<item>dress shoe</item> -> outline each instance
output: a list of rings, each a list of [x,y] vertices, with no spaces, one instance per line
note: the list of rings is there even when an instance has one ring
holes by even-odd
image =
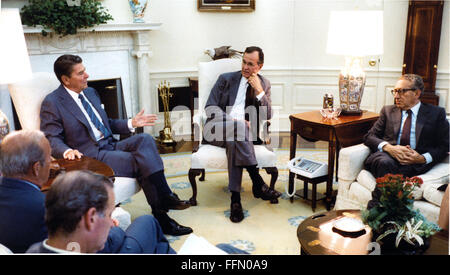
[[[170,195],[166,196],[162,199],[162,208],[167,211],[170,209],[177,210],[182,210],[190,207],[191,206],[189,201],[185,200],[180,200],[176,193],[171,193]]]
[[[237,202],[233,203],[232,203],[230,207],[230,220],[235,223],[241,222],[244,218],[243,210],[242,207],[241,203]]]
[[[255,198],[260,198],[264,200],[271,200],[276,199],[281,196],[281,193],[275,190],[271,189],[265,184],[263,185],[262,185],[260,189],[258,188],[252,187],[253,194]]]
[[[168,235],[179,236],[189,234],[193,232],[192,228],[180,225],[176,221],[172,219],[166,214],[167,215],[159,215],[154,217],[157,218],[157,219],[162,229],[163,233]]]

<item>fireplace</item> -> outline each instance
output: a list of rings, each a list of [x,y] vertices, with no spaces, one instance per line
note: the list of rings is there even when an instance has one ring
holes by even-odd
[[[149,69],[149,61],[152,55],[150,48],[150,31],[159,29],[162,23],[143,23],[141,24],[106,24],[88,29],[81,29],[78,34],[66,36],[61,38],[56,35],[44,37],[40,34],[42,28],[24,27],[24,31],[33,72],[53,72],[53,63],[61,54],[75,54],[81,57],[89,75],[89,85],[97,89],[105,106],[106,111],[111,118],[130,118],[143,109],[148,113],[158,113],[158,97],[149,93],[151,83]],[[155,134],[153,127],[148,127],[149,134]],[[104,84],[104,88],[95,87]]]

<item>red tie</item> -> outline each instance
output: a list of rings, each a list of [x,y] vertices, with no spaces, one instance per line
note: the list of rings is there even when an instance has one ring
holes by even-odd
[[[408,115],[404,123],[402,133],[400,140],[400,145],[407,146],[405,145],[410,145],[410,138],[411,128],[412,112],[411,110],[407,110],[407,113]]]

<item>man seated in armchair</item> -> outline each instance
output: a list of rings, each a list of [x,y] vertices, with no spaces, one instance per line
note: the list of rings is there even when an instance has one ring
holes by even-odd
[[[446,118],[446,113],[444,108],[423,103],[418,99],[424,90],[424,82],[420,76],[413,74],[404,74],[397,82],[392,92],[396,104],[383,107],[378,120],[364,138],[364,144],[371,149],[371,153],[365,161],[365,169],[371,172],[376,178],[381,177],[388,173],[395,174],[401,174],[408,178],[425,173],[446,157],[449,151],[449,124]]]
[[[254,144],[262,144],[261,140],[257,136],[259,121],[271,118],[271,86],[269,81],[259,74],[264,62],[264,55],[262,49],[258,47],[248,47],[244,52],[241,71],[227,73],[220,75],[211,92],[205,106],[205,110],[208,117],[204,129],[203,142],[216,146],[226,148],[228,167],[229,189],[231,193],[230,220],[237,223],[244,219],[240,196],[243,168],[247,169],[253,184],[252,190],[255,197],[267,200],[277,199],[282,193],[270,189],[264,182],[257,167]]]

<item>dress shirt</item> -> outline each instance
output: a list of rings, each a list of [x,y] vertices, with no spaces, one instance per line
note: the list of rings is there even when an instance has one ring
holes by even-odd
[[[229,115],[233,118],[237,120],[245,120],[245,107],[246,93],[248,85],[248,79],[242,76],[240,82],[237,95],[233,106],[231,111]],[[263,92],[262,92],[255,97],[257,98],[259,102],[261,99],[265,94],[264,90]]]
[[[79,94],[71,90],[64,86],[64,87],[69,94],[74,100],[86,118],[92,130],[97,141],[98,141],[104,137],[103,133],[97,129],[93,123],[92,122],[87,112],[78,96],[79,96]],[[82,91],[81,93],[86,101],[91,107],[100,122],[104,123],[103,122],[99,114],[96,109]],[[132,126],[132,119],[128,119],[128,127],[131,132],[134,132],[135,130]],[[67,152],[73,149],[67,149],[63,154],[64,158],[65,157]]]
[[[45,239],[43,242],[43,247],[47,249],[56,253],[63,254],[80,254],[80,252],[79,252],[64,250],[57,248],[54,247],[47,244],[48,239]]]
[[[412,113],[411,122],[410,143],[410,147],[415,150],[416,146],[416,123],[418,114],[421,104],[420,102],[411,108]],[[406,119],[408,115],[406,110],[402,110],[402,115],[401,126],[397,139],[397,144],[400,144],[400,140],[403,130],[403,126]],[[426,161],[426,165],[427,164],[432,162],[432,158],[431,154],[427,152],[428,153],[421,154],[423,155]],[[383,146],[388,143],[386,141],[379,143],[378,148],[381,152],[383,147]]]

